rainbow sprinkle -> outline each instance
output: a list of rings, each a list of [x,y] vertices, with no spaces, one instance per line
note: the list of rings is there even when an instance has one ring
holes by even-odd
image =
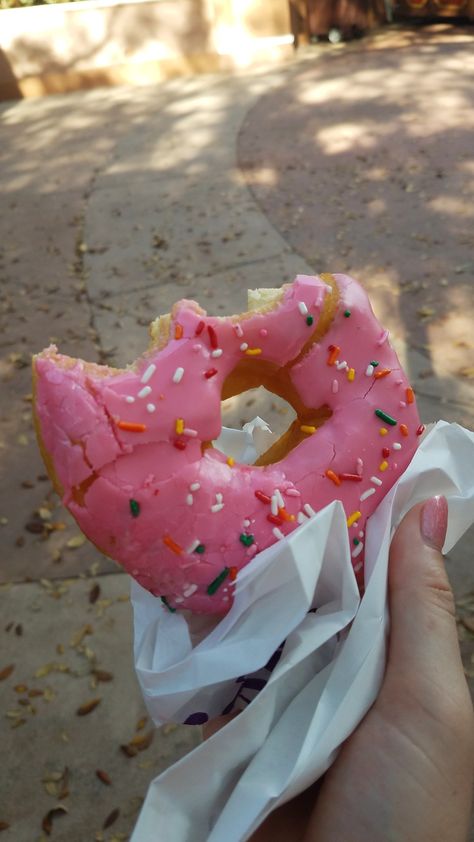
[[[147,428],[145,424],[133,422],[121,421],[117,421],[117,427],[122,430],[130,432],[144,432]]]
[[[358,521],[361,516],[361,512],[359,511],[355,511],[348,517],[347,522],[347,527],[350,528],[354,523]]]
[[[163,543],[173,552],[178,555],[181,555],[183,551],[180,545],[175,542],[170,536],[167,535],[163,537]]]
[[[376,409],[375,411],[375,415],[388,424],[392,426],[396,426],[398,422],[392,417],[380,409]]]
[[[129,500],[130,511],[133,518],[139,517],[140,512],[140,504],[133,498]]]
[[[230,568],[225,567],[221,573],[211,582],[207,588],[208,595],[214,595],[219,588],[223,583],[230,573]]]

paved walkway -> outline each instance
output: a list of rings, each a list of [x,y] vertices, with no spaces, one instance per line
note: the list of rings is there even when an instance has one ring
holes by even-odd
[[[74,842],[127,839],[149,779],[196,743],[193,729],[166,727],[153,736],[133,674],[128,578],[84,542],[52,493],[37,452],[30,416],[29,354],[55,340],[64,353],[123,365],[147,345],[146,324],[180,297],[194,297],[214,313],[242,311],[247,287],[279,285],[301,271],[353,269],[371,287],[379,313],[388,323],[422,394],[421,406],[427,420],[439,416],[472,424],[472,335],[462,330],[473,320],[468,286],[472,279],[472,214],[467,205],[474,172],[473,152],[464,142],[473,87],[467,81],[470,42],[445,43],[442,37],[392,50],[386,36],[348,49],[308,51],[297,63],[269,72],[178,80],[157,87],[105,90],[2,105],[0,276],[3,291],[0,372],[3,396],[0,424],[0,515],[4,551],[0,571],[1,627],[0,692],[3,770],[0,776],[0,820],[11,825],[4,838],[30,842],[48,838],[40,823],[52,808],[53,839]],[[285,408],[251,395],[228,406],[228,419],[242,421],[259,412],[285,426]],[[467,539],[448,561],[458,596],[472,588]],[[435,133],[438,151],[419,172],[420,150],[409,157],[411,131],[421,131],[428,121],[423,147]],[[432,67],[447,88],[431,118],[424,107]],[[413,323],[400,303],[415,296],[426,314]],[[432,193],[437,182],[450,184],[442,201]],[[434,208],[419,226],[408,214]],[[435,227],[449,216],[448,237]],[[447,131],[446,158],[442,165],[442,132]],[[388,127],[397,123],[401,134],[393,139]],[[413,92],[422,78],[424,96]],[[360,215],[360,192],[367,212]],[[10,676],[1,672],[12,663]]]

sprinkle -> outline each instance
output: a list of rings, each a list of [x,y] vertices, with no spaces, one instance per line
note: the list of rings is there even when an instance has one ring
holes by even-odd
[[[360,541],[357,537],[353,538],[353,542],[354,546],[357,546],[360,542]]]
[[[385,460],[381,462],[379,466],[379,470],[382,472],[386,471],[388,467],[388,462]]]
[[[414,403],[414,392],[412,388],[408,387],[406,390],[406,400],[407,404],[411,404]]]
[[[152,390],[150,386],[144,386],[138,393],[138,397],[140,398],[144,398],[150,394]]]
[[[385,377],[391,373],[391,369],[380,369],[379,371],[375,372],[374,377],[374,379],[380,379]]]
[[[183,595],[186,599],[187,598],[191,596],[198,590],[198,586],[195,584],[191,584],[183,591]]]
[[[276,497],[279,509],[280,508],[284,508],[284,501],[282,497],[281,493],[279,489],[275,489],[274,493]]]
[[[203,554],[205,551],[205,545],[204,545],[201,543],[196,547],[195,552],[199,554]]]
[[[135,398],[132,396],[126,396],[125,399],[126,402],[130,404],[134,403],[135,402]]]
[[[213,350],[211,353],[211,357],[216,358],[222,356],[223,352],[223,350],[218,348],[218,349]]]
[[[150,379],[153,375],[156,369],[156,365],[152,363],[147,368],[143,374],[141,378],[141,382],[142,384],[146,384]]]
[[[367,368],[365,374],[367,376],[372,376],[373,372],[374,372],[374,368],[372,364],[369,364]]]
[[[407,405],[405,401],[400,401],[399,404],[400,408],[406,408]]]
[[[356,462],[356,471],[359,476],[362,476],[363,470],[363,460],[359,457]]]
[[[400,450],[402,449],[402,445],[400,443],[396,442],[394,442],[392,446],[394,450]]]
[[[424,424],[420,424],[416,431],[416,435],[419,436],[420,436],[424,433],[425,429],[426,429]]]
[[[373,360],[369,362],[374,368],[378,366],[379,365],[379,361]]]
[[[312,434],[316,432],[317,427],[310,425],[301,425],[300,428],[301,432],[308,434]]]
[[[384,344],[384,343],[387,339],[389,335],[389,331],[385,330],[375,344],[379,347]]]
[[[195,343],[192,347],[192,349],[194,352],[198,352],[202,349],[202,345],[198,343]]]
[[[176,612],[176,608],[171,607],[171,606],[168,602],[167,598],[165,596],[161,596],[160,598],[163,603],[171,613],[175,613]]]
[[[261,328],[259,332],[260,335],[264,338],[265,338],[268,336],[268,332],[267,329],[263,328]]]
[[[173,382],[177,384],[182,380],[184,373],[184,368],[182,367],[177,367],[174,373],[172,378]]]
[[[191,554],[191,553],[195,552],[200,545],[199,539],[195,539],[186,551],[187,554]]]
[[[201,334],[205,327],[205,323],[202,319],[198,324],[195,331],[195,336],[199,336]]]
[[[177,418],[175,422],[175,430],[178,435],[182,434],[184,430],[184,420],[181,418]]]
[[[183,327],[180,323],[176,323],[175,328],[175,339],[178,340],[182,338],[183,336]]]
[[[304,513],[303,512],[299,512],[297,515],[297,522],[300,524],[304,523],[308,519]]]
[[[397,422],[396,419],[395,419],[380,409],[376,409],[375,411],[375,415],[387,423],[392,426],[396,426]]]
[[[316,513],[309,503],[305,503],[307,504],[304,504],[303,508],[308,517],[312,517],[316,515]]]
[[[271,512],[275,517],[278,513],[278,503],[277,498],[275,494],[273,494],[271,498]]]
[[[248,343],[245,342],[240,345],[240,349],[241,351],[245,351],[249,348]]]
[[[279,515],[282,520],[289,522],[291,522],[295,520],[295,516],[291,514],[288,513],[284,507],[279,507],[278,512]]]
[[[362,552],[364,545],[361,541],[357,546],[352,552],[351,554],[352,558],[355,558]]]
[[[179,450],[183,451],[185,450],[187,446],[187,442],[178,439],[173,442],[175,448]]]
[[[299,302],[298,303],[298,308],[301,314],[304,316],[308,314],[308,309],[306,303],[302,301],[301,301]]]
[[[306,323],[308,326],[312,326],[314,322],[314,319],[312,315],[308,315],[306,318]]]
[[[178,555],[181,555],[183,551],[180,545],[175,542],[170,536],[166,535],[163,539],[163,543],[173,552]]]
[[[325,472],[326,477],[333,481],[333,482],[336,486],[340,486],[341,485],[341,481],[337,474],[333,471],[329,469]]]
[[[372,481],[375,485],[380,486],[382,485],[382,480],[375,476],[371,476],[373,477],[370,477],[371,483]]]
[[[382,436],[384,436],[388,434],[388,432],[387,428],[383,427],[382,426],[379,430],[379,434]]]
[[[239,539],[244,546],[248,547],[252,545],[254,543],[255,539],[253,535],[251,534],[247,534],[244,533],[240,534]]]
[[[329,351],[329,355],[327,361],[327,365],[331,366],[335,364],[335,363],[338,358],[340,351],[340,347],[336,346],[330,345],[328,349]]]
[[[216,513],[220,511],[224,508],[224,503],[220,502],[222,503],[217,503],[211,506],[211,511],[212,513]]]
[[[400,430],[403,436],[406,437],[409,435],[409,431],[407,425],[403,424],[400,424]]]
[[[211,348],[216,349],[218,348],[218,342],[217,335],[214,328],[210,325],[208,325],[207,329],[208,331]]]
[[[155,412],[156,411],[156,407],[153,403],[149,403],[145,406],[147,410],[150,414]]]
[[[342,370],[348,368],[348,366],[347,361],[343,361],[339,362],[336,362],[336,366],[337,370]]]
[[[254,493],[256,498],[260,500],[262,502],[268,504],[271,502],[271,498],[263,492],[257,489]]]
[[[233,566],[229,568],[229,574],[230,581],[235,581],[237,577],[238,572],[238,568],[235,566]]]
[[[229,456],[226,461],[228,466],[231,467],[233,467],[235,463],[235,459],[233,457]]]
[[[361,513],[360,511],[356,511],[351,514],[347,520],[347,526],[350,527],[361,517]]]
[[[283,539],[284,537],[284,535],[278,527],[274,527],[272,531],[274,536],[279,540]]]
[[[243,524],[244,528],[248,528],[250,526],[251,522],[249,519],[245,519],[243,522]]]
[[[339,386],[338,382],[337,380],[333,380],[332,385],[332,393],[335,394],[338,392]]]
[[[132,422],[122,421],[117,421],[117,427],[122,430],[132,432],[143,432],[147,429],[145,424]]]
[[[218,372],[216,368],[210,368],[212,369],[208,369],[204,374],[205,378],[208,379],[209,379],[216,375]]]
[[[189,506],[193,505],[194,500],[192,494],[188,494],[186,498],[186,502]]]
[[[368,498],[374,494],[375,494],[376,490],[375,488],[369,488],[361,494],[360,498],[360,502],[363,502]]]
[[[193,438],[197,437],[198,434],[196,430],[192,428],[184,428],[183,433],[185,436]]]
[[[245,352],[246,354],[250,356],[254,356],[258,355],[262,353],[262,349],[257,347],[258,348],[247,348]]]
[[[355,378],[355,370],[354,368],[350,368],[348,371],[347,376],[348,381],[353,382]]]
[[[237,324],[234,325],[234,330],[238,338],[241,338],[243,335],[243,331],[241,325],[237,323]]]
[[[140,504],[133,498],[129,500],[130,511],[133,518],[139,517],[140,512]]]
[[[230,569],[226,566],[221,573],[213,580],[207,588],[207,593],[212,596],[219,588],[225,580],[230,573]]]
[[[299,491],[295,488],[289,487],[291,488],[286,489],[284,493],[288,496],[293,497],[300,497],[301,495]]]
[[[347,309],[347,310],[344,311],[344,317],[348,318],[349,317],[351,316],[351,311]]]
[[[395,381],[395,385],[398,386],[402,385],[403,384],[403,380],[402,379],[398,379]]]
[[[362,538],[364,536],[364,532],[362,530],[357,534],[359,534],[359,538]]]
[[[221,493],[216,493],[215,498],[216,496],[216,502],[218,503],[222,503],[223,501],[223,494]]]
[[[341,480],[355,481],[358,482],[362,480],[362,478],[359,474],[345,473],[341,473],[339,476]]]
[[[278,515],[272,514],[268,514],[266,519],[270,522],[279,526],[283,523],[283,518],[282,518]]]
[[[382,455],[384,458],[388,458],[390,454],[390,449],[386,447],[385,446],[382,450]]]
[[[195,483],[191,483],[189,487],[192,492],[194,492],[200,489],[200,487],[201,487],[199,482],[193,482]]]

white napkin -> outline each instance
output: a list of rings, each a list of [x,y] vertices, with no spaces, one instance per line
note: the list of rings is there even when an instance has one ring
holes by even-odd
[[[234,604],[222,621],[205,620],[197,630],[184,615],[170,613],[161,603],[133,581],[132,589],[135,629],[135,657],[137,674],[149,712],[157,725],[172,718],[181,722],[198,711],[211,717],[222,712],[242,687],[237,680],[256,672],[268,681],[249,704],[224,728],[151,782],[131,842],[244,842],[274,808],[293,797],[319,778],[333,761],[342,742],[351,734],[377,696],[384,671],[388,613],[386,593],[389,543],[397,524],[413,505],[438,493],[448,497],[449,523],[444,551],[448,552],[474,520],[474,432],[440,421],[424,438],[410,465],[368,521],[366,533],[366,592],[360,600],[352,569],[345,516],[340,502],[331,504],[287,537],[261,553],[239,573]],[[263,669],[285,639],[284,649],[273,671]]]

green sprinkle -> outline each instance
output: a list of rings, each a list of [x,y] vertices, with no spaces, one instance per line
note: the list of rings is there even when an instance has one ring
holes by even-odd
[[[378,409],[375,410],[375,415],[388,424],[392,426],[396,426],[397,422],[396,420],[382,410]]]
[[[168,602],[167,598],[164,596],[160,596],[161,600],[171,613],[175,613],[176,611],[176,609],[172,607],[171,606]]]
[[[205,552],[205,545],[201,544],[200,544],[195,548],[194,552],[201,554]]]
[[[360,542],[358,538],[354,538],[353,540],[353,544],[356,546],[359,545]]]
[[[349,310],[345,310],[344,312],[344,316],[347,318],[351,316],[351,311]]]
[[[230,569],[226,566],[221,573],[213,580],[207,588],[207,593],[212,596],[218,589],[230,573]]]
[[[139,516],[140,512],[140,504],[134,499],[130,499],[129,503],[131,515],[135,518]]]
[[[314,320],[313,316],[309,315],[306,318],[306,322],[308,326],[312,326],[314,321]]]
[[[239,537],[241,542],[247,547],[251,546],[254,542],[254,536],[251,534],[246,534],[242,533]]]
[[[379,364],[379,362],[374,360],[373,359],[370,363],[373,367],[377,367]]]

